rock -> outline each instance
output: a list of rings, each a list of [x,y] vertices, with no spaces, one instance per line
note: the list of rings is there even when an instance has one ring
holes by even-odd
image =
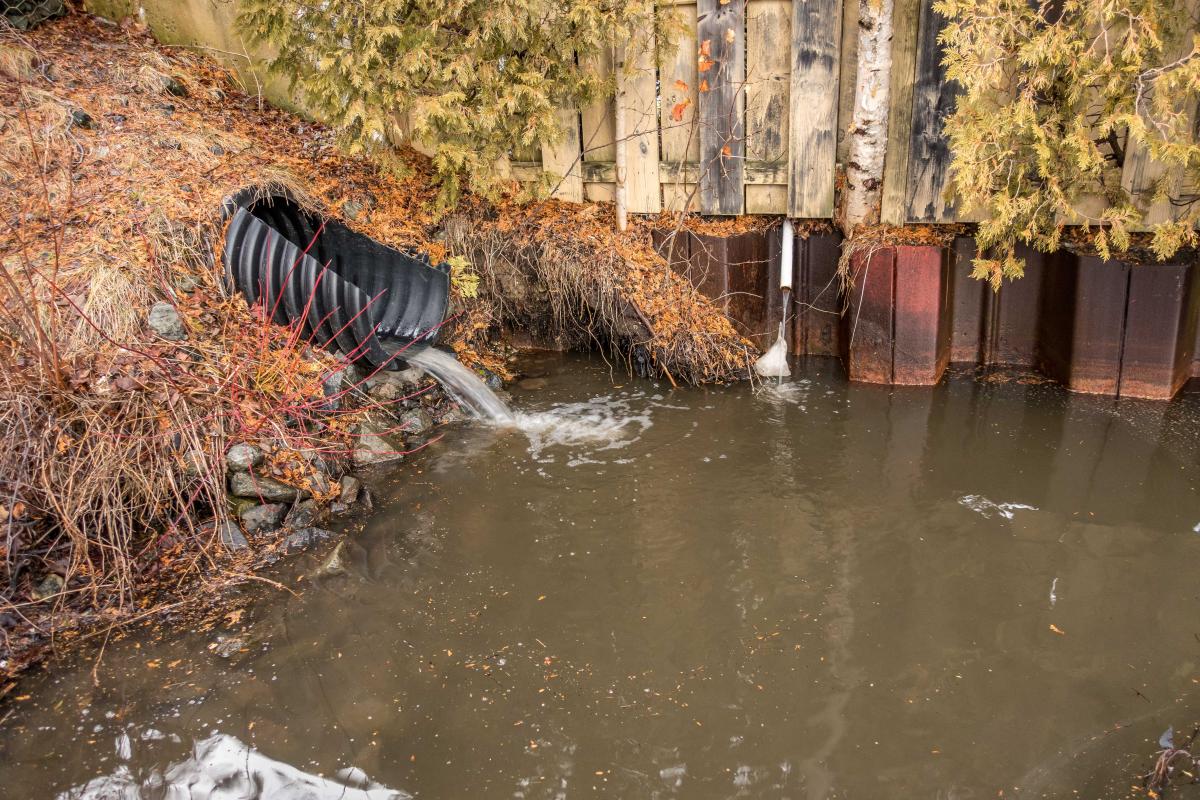
[[[293,502],[301,496],[302,491],[294,487],[289,486],[269,477],[243,472],[235,472],[230,479],[230,487],[232,494],[242,497],[258,498],[262,501],[271,502]]]
[[[227,550],[233,551],[245,549],[249,547],[249,543],[237,525],[229,521],[219,524],[216,531],[221,545]]]
[[[363,205],[353,200],[349,200],[342,205],[342,213],[345,218],[351,221],[356,221],[363,209]]]
[[[189,94],[186,88],[176,77],[170,76],[164,80],[163,87],[167,93],[177,97],[185,97]]]
[[[298,530],[311,526],[323,517],[323,510],[320,504],[315,500],[309,499],[296,504],[286,515],[285,524],[290,528]]]
[[[441,412],[441,421],[448,424],[466,422],[471,418],[459,405],[452,403]]]
[[[275,529],[280,525],[288,508],[282,504],[269,504],[257,504],[242,510],[239,515],[243,528],[249,533],[254,534]]]
[[[328,576],[333,576],[342,574],[346,571],[342,556],[344,541],[338,544],[331,553],[321,565],[314,573],[317,577]]]
[[[74,109],[71,113],[71,121],[74,126],[84,129],[91,129],[93,126],[93,118],[86,112],[80,109]]]
[[[384,400],[391,400],[411,394],[420,389],[424,382],[424,373],[414,367],[410,367],[403,370],[393,371],[381,370],[364,381],[369,395],[374,398]]]
[[[178,341],[186,338],[186,332],[182,319],[176,309],[170,304],[166,302],[158,302],[151,308],[148,319],[148,326],[162,338],[173,341]]]
[[[244,641],[238,637],[229,637],[219,636],[216,642],[210,645],[210,649],[219,657],[227,659],[231,658],[243,649],[245,645]]]
[[[65,581],[61,576],[55,573],[50,573],[43,579],[33,591],[32,595],[35,600],[43,601],[60,594],[65,587]]]
[[[184,454],[183,458],[185,475],[192,478],[199,477],[205,470],[207,466],[207,462],[204,453],[194,449],[189,449]]]
[[[480,375],[486,385],[493,390],[498,390],[503,388],[503,381],[499,376],[487,369],[479,369]]]
[[[355,448],[352,458],[357,465],[368,465],[386,463],[398,460],[403,457],[403,443],[389,432],[389,427],[367,420],[356,427]]]
[[[229,470],[235,472],[245,472],[262,463],[263,459],[263,453],[259,448],[247,443],[238,443],[229,448],[226,454],[226,465]]]
[[[338,370],[329,375],[323,382],[323,396],[330,399],[322,405],[321,409],[327,411],[339,411],[343,404],[344,394],[347,388],[345,384],[345,370]]]
[[[323,528],[308,526],[297,530],[289,534],[284,540],[284,548],[289,551],[306,549],[334,536],[333,532]]]
[[[418,436],[423,434],[433,427],[433,421],[429,414],[423,409],[418,408],[406,412],[401,415],[399,419],[401,427],[406,434]]]
[[[350,475],[341,477],[340,488],[339,502],[348,506],[352,504],[358,499],[362,486],[361,481],[357,478]]]
[[[537,378],[527,378],[520,381],[518,385],[521,389],[534,391],[535,390],[540,390],[546,387],[548,381],[544,378],[539,377]]]

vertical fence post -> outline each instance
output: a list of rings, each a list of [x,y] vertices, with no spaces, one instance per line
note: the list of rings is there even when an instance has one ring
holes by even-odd
[[[776,167],[773,173],[779,177],[774,182],[758,184],[747,182],[745,186],[745,212],[751,214],[786,213],[788,209],[788,174],[791,13],[791,0],[749,0],[747,14],[746,81],[746,147],[747,161],[765,167]]]
[[[841,27],[840,0],[793,0],[791,40],[790,133],[789,157],[790,161],[788,215],[795,217],[831,217],[834,205],[834,174],[837,142],[838,76]]]
[[[745,0],[723,3],[719,0],[698,0],[698,65],[700,120],[700,209],[703,213],[732,215],[741,214],[744,208],[743,178],[745,151],[743,111],[744,85]]]

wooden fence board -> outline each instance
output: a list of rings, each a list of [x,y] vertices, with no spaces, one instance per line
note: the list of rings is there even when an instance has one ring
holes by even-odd
[[[829,217],[833,213],[838,94],[836,90],[841,36],[840,0],[793,0],[790,105],[790,173],[788,214],[794,217]]]
[[[661,211],[657,101],[657,74],[652,42],[636,51],[625,50],[624,62],[616,65],[618,91],[617,98],[621,112],[625,114],[627,141],[615,143],[625,148],[627,173],[624,177],[626,189],[628,211],[636,213],[657,213]]]
[[[788,161],[788,139],[790,75],[791,0],[749,0],[747,11],[746,85],[746,156],[748,160],[775,162],[786,165]],[[781,186],[745,185],[745,211],[750,214],[787,213],[786,179]]]
[[[693,3],[679,5],[675,12],[680,15],[683,26],[660,70],[660,89],[662,96],[660,119],[661,158],[663,162],[679,164],[699,162],[700,155],[697,78],[697,6]],[[663,204],[665,209],[676,212],[697,210],[699,206],[698,192],[694,183],[670,182],[663,176]]]
[[[584,162],[594,161],[611,162],[615,159],[614,101],[611,95],[607,95],[600,100],[581,109],[582,158]],[[612,51],[606,48],[601,53],[587,59],[584,66],[606,80],[613,80]],[[584,195],[588,201],[611,202],[614,198],[613,186],[584,181]]]
[[[542,144],[541,151],[543,170],[548,173],[555,182],[553,186],[553,197],[571,202],[582,202],[584,197],[581,164],[580,115],[575,109],[568,108],[557,111],[559,126],[563,133],[562,139],[554,145]]]
[[[716,0],[699,0],[697,22],[700,131],[700,208],[703,213],[731,215],[742,214],[744,207],[743,184],[743,164],[745,156],[744,120],[743,116],[744,82],[745,3]]]
[[[956,220],[956,208],[946,196],[950,173],[951,153],[943,132],[945,119],[952,111],[961,89],[957,83],[947,81],[942,60],[943,49],[936,39],[947,21],[933,9],[933,0],[922,0],[916,51],[916,76],[913,91],[909,165],[905,199],[907,222],[950,222]]]
[[[916,46],[919,17],[919,0],[895,0],[892,51],[892,70],[890,82],[891,103],[889,113],[887,146],[881,204],[881,222],[894,225],[903,224],[906,216],[906,190],[911,139],[914,78],[916,67]]]

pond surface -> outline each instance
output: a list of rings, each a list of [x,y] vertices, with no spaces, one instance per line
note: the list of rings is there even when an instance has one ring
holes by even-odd
[[[1072,396],[1053,386],[954,379],[932,390],[847,385],[834,362],[811,361],[781,387],[681,390],[611,375],[602,362],[545,356],[512,394],[521,430],[454,430],[377,488],[378,510],[352,530],[342,552],[345,574],[296,582],[328,553],[307,555],[276,576],[301,594],[269,593],[226,630],[111,642],[93,677],[94,653],[32,680],[0,732],[0,796],[50,797],[104,775],[118,778],[89,797],[138,797],[130,786],[150,775],[194,784],[193,797],[258,797],[234,777],[198,783],[193,775],[214,747],[278,766],[275,785],[255,777],[267,797],[387,797],[381,786],[427,798],[885,798],[1116,797],[1129,795],[1169,724],[1186,731],[1200,715],[1200,400],[1195,394],[1167,405]],[[352,766],[379,783],[368,791],[333,791],[319,779]],[[220,637],[241,637],[238,652],[214,645]]]

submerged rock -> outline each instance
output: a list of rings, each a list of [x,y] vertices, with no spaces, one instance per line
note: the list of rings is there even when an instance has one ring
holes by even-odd
[[[165,339],[173,341],[179,341],[186,338],[186,331],[181,317],[176,309],[169,303],[160,301],[152,306],[148,318],[148,325],[155,333]]]
[[[284,548],[288,551],[306,549],[330,538],[335,535],[331,530],[310,526],[293,531],[284,540]]]
[[[292,502],[302,496],[303,492],[296,488],[282,483],[272,478],[245,472],[237,472],[230,477],[230,489],[233,494],[241,497],[256,498],[268,502]]]
[[[338,544],[317,570],[313,574],[318,577],[329,576],[334,576],[344,574],[346,570],[342,555],[344,542],[339,542]]]
[[[263,463],[263,453],[258,447],[245,443],[239,443],[230,447],[226,454],[226,463],[228,470],[236,472],[240,471],[244,472]]]
[[[240,519],[246,532],[253,534],[271,530],[279,527],[287,511],[287,507],[282,504],[261,504],[251,506],[241,511]]]

